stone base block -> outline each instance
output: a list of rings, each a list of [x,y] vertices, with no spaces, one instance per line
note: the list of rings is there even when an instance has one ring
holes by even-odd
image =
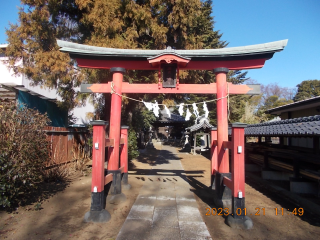
[[[293,177],[293,174],[288,173],[284,172],[272,171],[267,171],[263,170],[261,174],[262,174],[262,179],[267,180],[282,180],[289,181],[290,178]]]
[[[290,191],[295,193],[310,194],[318,195],[318,190],[319,192],[318,185],[319,184],[312,182],[307,182],[295,181],[291,181],[290,184]]]
[[[111,219],[111,215],[110,214],[107,210],[104,209],[100,211],[90,211],[85,214],[84,218],[84,222],[107,222]]]
[[[219,208],[226,208],[231,209],[232,207],[232,199],[224,199],[214,198],[214,204]]]
[[[252,229],[253,225],[252,219],[247,216],[245,216],[241,218],[234,218],[233,216],[229,215],[228,216],[226,219],[226,223],[232,228],[243,229]]]
[[[131,189],[131,186],[128,182],[128,172],[124,173],[123,173],[121,185],[122,185],[122,188],[127,190]]]
[[[131,185],[129,184],[122,184],[122,189],[129,190],[131,189]]]
[[[245,164],[245,170],[249,172],[259,172],[261,171],[261,167],[255,164]]]
[[[107,202],[111,204],[118,204],[122,202],[126,201],[126,196],[122,193],[119,194],[111,195],[107,197]]]

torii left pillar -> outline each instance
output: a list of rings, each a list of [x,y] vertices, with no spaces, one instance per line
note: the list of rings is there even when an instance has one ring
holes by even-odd
[[[121,116],[121,112],[122,98],[120,95],[122,94],[122,89],[123,75],[126,70],[120,67],[115,67],[110,69],[110,72],[113,73],[113,89],[117,94],[113,93],[111,97],[110,127],[110,132],[109,137],[113,142],[113,146],[109,147],[108,162],[108,174],[113,173],[113,180],[111,184],[109,194],[110,192],[110,197],[108,197],[108,202],[112,203],[116,203],[121,202],[126,200],[125,196],[121,190],[121,176],[122,174],[120,168],[119,170],[119,166],[120,148],[119,150],[120,142]]]
[[[90,211],[85,214],[84,219],[85,222],[105,222],[109,221],[111,217],[108,211],[103,208],[105,208],[106,198],[104,190],[105,182],[104,168],[105,154],[105,131],[107,122],[102,120],[91,121],[91,125],[93,126],[93,141],[92,164],[92,173],[91,200],[91,204]]]

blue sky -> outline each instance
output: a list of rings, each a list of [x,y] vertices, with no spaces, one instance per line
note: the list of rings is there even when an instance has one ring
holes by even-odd
[[[290,39],[287,46],[281,53],[276,53],[272,59],[268,60],[262,69],[249,70],[247,76],[252,78],[263,84],[276,83],[283,87],[294,87],[304,80],[315,79],[320,79],[320,4],[320,0],[213,0],[213,14],[215,17],[215,29],[223,33],[222,40],[229,42],[228,47],[243,46],[269,42],[286,39]],[[0,25],[0,43],[6,43],[6,37],[4,28],[8,26],[9,21],[15,23],[18,17],[16,5],[17,7],[21,1],[17,0],[8,0],[1,3],[0,14],[1,18]]]
[[[215,17],[215,29],[220,30],[223,34],[222,39],[229,42],[228,47],[242,46],[270,42],[279,40],[288,39],[288,44],[282,52],[275,53],[273,58],[267,61],[262,69],[249,70],[248,76],[262,84],[277,83],[283,87],[294,87],[304,80],[315,79],[320,80],[320,0],[217,0],[213,0],[213,14]]]

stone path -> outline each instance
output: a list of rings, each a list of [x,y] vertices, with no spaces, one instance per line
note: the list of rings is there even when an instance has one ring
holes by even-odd
[[[190,185],[184,179],[183,168],[179,159],[175,148],[168,146],[161,146],[162,150],[156,160],[156,164],[152,168],[151,172],[149,176],[144,176],[145,180],[145,184],[141,189],[138,196],[127,217],[117,237],[117,240],[134,239],[139,239],[158,240],[163,239],[167,240],[172,239],[176,240],[183,239],[212,239],[205,224],[202,219],[194,195],[190,190]]]

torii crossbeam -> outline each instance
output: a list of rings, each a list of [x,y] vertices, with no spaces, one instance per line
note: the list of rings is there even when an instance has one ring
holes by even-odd
[[[235,85],[226,82],[228,70],[238,70],[262,68],[267,60],[272,58],[274,53],[282,51],[287,44],[287,40],[249,46],[217,49],[185,50],[176,50],[169,48],[161,50],[117,49],[82,45],[58,40],[57,44],[61,47],[60,51],[69,53],[70,57],[76,59],[79,67],[102,69],[109,69],[113,74],[113,81],[105,84],[81,84],[81,92],[94,93],[109,93],[114,90],[117,94],[112,94],[111,103],[110,131],[109,136],[114,144],[109,148],[108,173],[112,173],[114,180],[112,184],[119,183],[119,147],[120,141],[121,107],[121,93],[166,93],[183,94],[187,93],[194,94],[217,94],[217,126],[216,139],[214,143],[216,151],[213,155],[217,160],[212,157],[212,174],[220,177],[213,188],[217,191],[224,191],[223,182],[232,188],[231,184],[241,186],[238,192],[232,189],[232,201],[235,206],[244,207],[244,171],[237,172],[237,179],[242,179],[240,183],[235,183],[236,179],[230,179],[230,172],[228,154],[228,148],[233,149],[237,148],[240,157],[233,158],[234,166],[243,166],[237,162],[244,160],[244,143],[238,138],[237,142],[240,146],[234,146],[228,141],[227,94],[260,94],[260,85]],[[213,70],[216,75],[216,83],[206,84],[179,84],[179,70]],[[154,70],[159,71],[159,79],[157,84],[130,84],[123,81],[123,75],[126,70]],[[178,75],[174,87],[166,87],[161,84],[161,68],[167,64],[176,66]],[[103,182],[93,177],[92,184],[92,203],[100,201],[104,186]],[[95,169],[94,166],[103,166],[101,156],[104,156],[104,149],[97,148],[92,150],[101,154],[93,154],[93,175],[102,171]],[[111,186],[111,193],[116,195],[121,193],[121,186]],[[217,195],[223,203],[224,192],[218,192]],[[97,211],[97,204],[95,208],[91,207],[91,211]],[[239,220],[244,221],[243,216],[237,216]],[[94,199],[98,192],[99,199]],[[237,133],[235,129],[235,136],[241,136]],[[241,129],[240,125],[234,127]],[[100,209],[105,209],[101,204]],[[227,201],[231,200],[231,194]]]

